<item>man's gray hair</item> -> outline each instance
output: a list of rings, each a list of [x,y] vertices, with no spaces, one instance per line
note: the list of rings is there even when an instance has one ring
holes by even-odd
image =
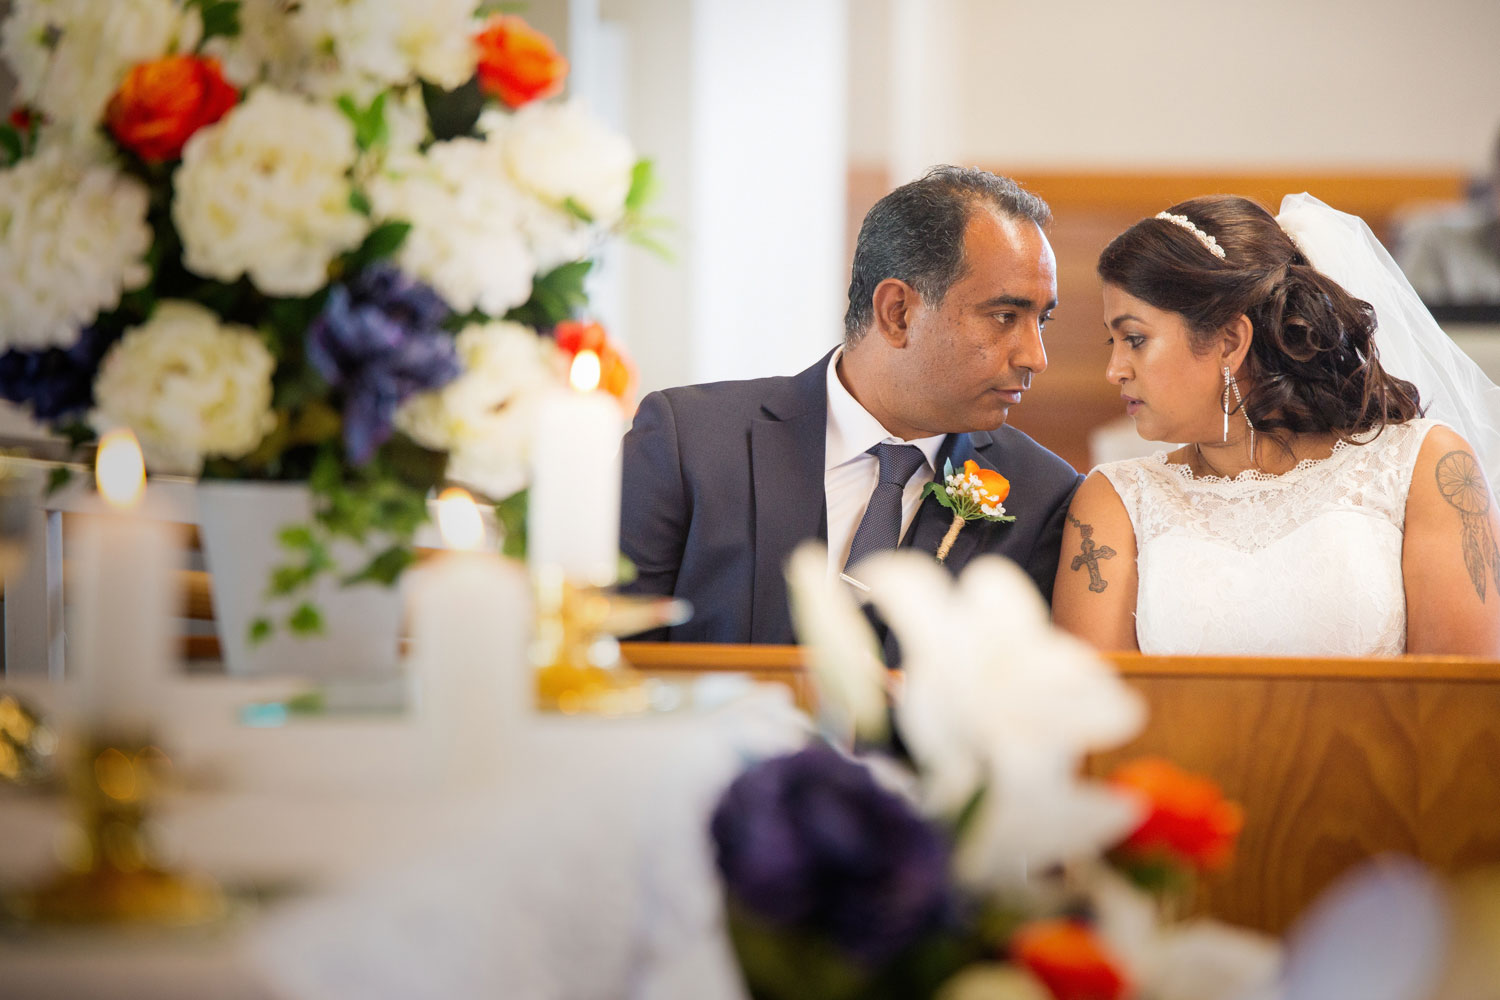
[[[1013,219],[1030,221],[1043,228],[1051,222],[1051,211],[1043,199],[1023,189],[1016,181],[976,168],[943,165],[931,168],[923,177],[892,190],[872,207],[863,220],[854,253],[845,324],[845,345],[854,346],[873,321],[873,291],[882,281],[893,277],[912,285],[929,305],[939,305],[953,283],[965,273],[964,236],[973,211],[985,207]]]

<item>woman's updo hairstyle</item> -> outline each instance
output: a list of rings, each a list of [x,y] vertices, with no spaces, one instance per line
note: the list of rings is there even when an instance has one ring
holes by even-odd
[[[1244,409],[1258,431],[1332,432],[1341,438],[1412,419],[1421,413],[1417,387],[1383,371],[1373,339],[1377,319],[1372,308],[1314,268],[1264,207],[1238,196],[1217,195],[1192,199],[1170,207],[1166,214],[1185,217],[1203,236],[1176,222],[1158,217],[1141,220],[1112,241],[1097,263],[1100,279],[1157,308],[1183,315],[1190,329],[1190,345],[1199,354],[1211,350],[1221,330],[1243,313],[1251,320],[1254,332],[1247,363]],[[1209,236],[1224,252],[1222,259],[1210,249]]]

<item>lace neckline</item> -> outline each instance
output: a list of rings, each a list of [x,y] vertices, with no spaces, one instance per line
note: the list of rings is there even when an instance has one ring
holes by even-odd
[[[1196,475],[1188,463],[1171,463],[1167,461],[1169,453],[1165,451],[1156,452],[1150,457],[1156,464],[1177,475],[1183,482],[1201,485],[1230,485],[1249,482],[1268,483],[1289,481],[1298,477],[1307,470],[1330,463],[1342,453],[1354,446],[1348,440],[1340,439],[1335,444],[1329,455],[1321,458],[1308,458],[1301,460],[1292,468],[1281,474],[1267,473],[1255,468],[1248,468],[1234,476]],[[1356,440],[1357,445],[1366,441]]]

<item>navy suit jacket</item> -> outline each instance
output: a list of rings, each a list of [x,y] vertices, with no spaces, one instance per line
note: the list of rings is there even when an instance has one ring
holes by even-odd
[[[809,539],[827,540],[824,477],[827,398],[826,357],[800,375],[679,387],[646,396],[625,439],[621,547],[639,572],[629,592],[678,596],[691,602],[695,611],[689,623],[640,638],[723,643],[794,643],[784,568],[795,546]],[[1017,561],[1050,601],[1067,507],[1082,477],[1067,463],[1016,429],[1003,427],[994,431],[948,435],[937,458],[939,478],[946,457],[958,468],[971,459],[1006,476],[1012,484],[1005,511],[1017,519],[1012,523],[972,522],[961,531],[944,564],[956,574],[978,553],[999,553]],[[934,554],[951,522],[951,512],[927,496],[902,542]]]

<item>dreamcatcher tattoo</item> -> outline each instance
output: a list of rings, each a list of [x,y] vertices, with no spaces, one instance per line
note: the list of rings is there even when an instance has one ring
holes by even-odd
[[[1453,451],[1438,460],[1435,472],[1439,490],[1444,499],[1460,513],[1462,524],[1462,547],[1466,569],[1481,601],[1486,600],[1487,578],[1493,575],[1500,588],[1500,551],[1496,545],[1488,516],[1491,500],[1487,485],[1474,457],[1467,452]]]

